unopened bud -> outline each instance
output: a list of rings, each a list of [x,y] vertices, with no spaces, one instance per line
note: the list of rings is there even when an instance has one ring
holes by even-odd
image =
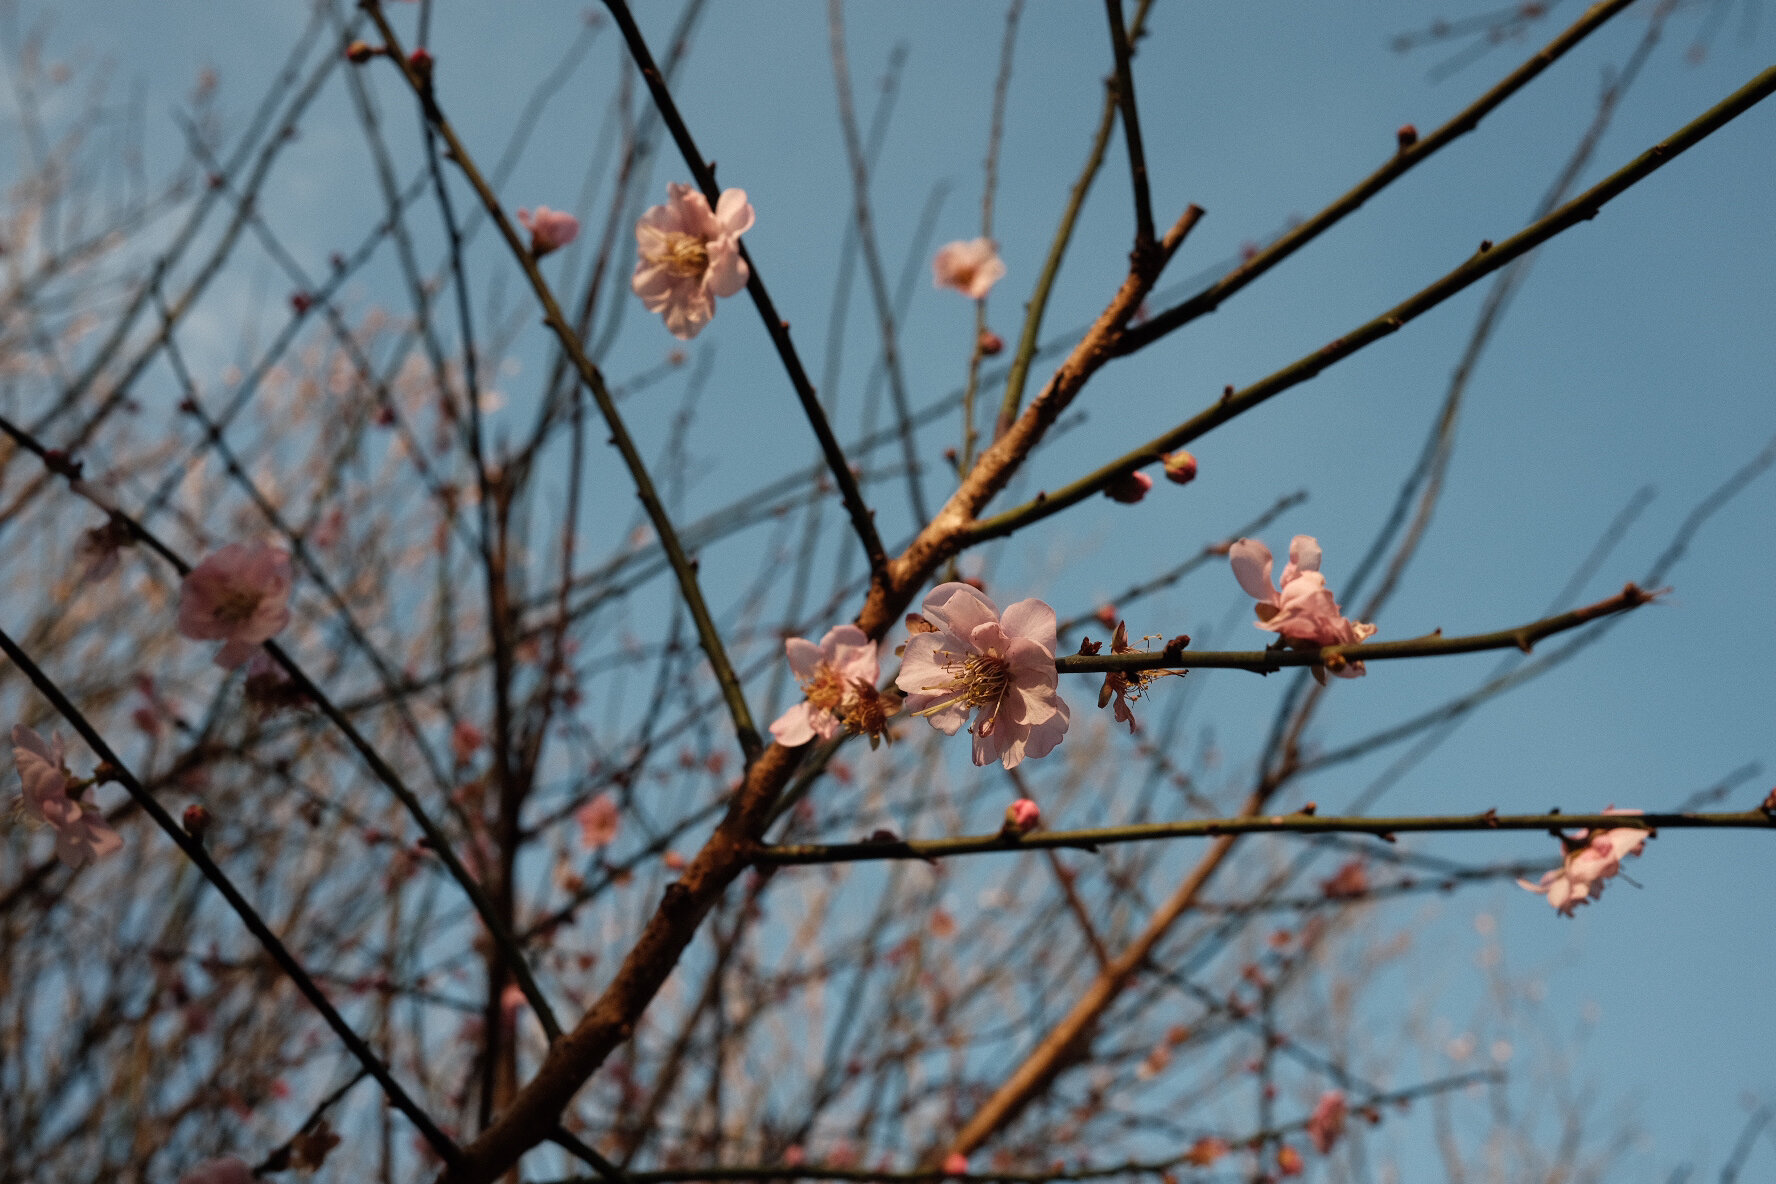
[[[946,1175],[968,1175],[969,1167],[967,1157],[959,1153],[952,1153],[944,1161],[943,1169]]]
[[[1118,476],[1107,484],[1104,490],[1105,495],[1115,501],[1127,504],[1137,503],[1143,499],[1153,486],[1152,478],[1140,470]]]
[[[412,69],[424,79],[429,81],[435,62],[433,55],[426,49],[422,47],[414,49],[409,55],[408,62]]]
[[[185,808],[182,818],[182,825],[187,834],[201,842],[212,824],[212,816],[205,806],[194,803]]]
[[[1007,808],[1004,818],[1003,833],[1009,836],[1022,836],[1034,830],[1040,824],[1040,809],[1034,801],[1027,798],[1020,798]]]
[[[1415,126],[1409,123],[1400,127],[1396,133],[1398,148],[1403,151],[1412,147],[1418,142],[1419,134]]]
[[[354,40],[347,46],[345,53],[346,59],[355,64],[363,64],[370,61],[384,51],[361,40]]]
[[[1166,478],[1171,482],[1182,485],[1187,484],[1195,479],[1198,469],[1198,463],[1193,454],[1186,450],[1179,450],[1164,456],[1164,469]]]
[[[995,356],[1003,351],[1005,344],[1003,338],[990,330],[982,329],[977,341],[977,349],[982,356],[989,357]]]

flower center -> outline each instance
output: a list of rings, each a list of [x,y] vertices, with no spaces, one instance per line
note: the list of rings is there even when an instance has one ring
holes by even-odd
[[[216,618],[230,625],[240,625],[251,619],[255,615],[262,599],[261,593],[255,588],[234,587],[219,594],[213,610]]]
[[[849,690],[846,680],[836,672],[830,664],[822,662],[818,665],[812,677],[803,687],[805,697],[812,708],[837,714]]]
[[[658,250],[649,254],[650,261],[665,268],[674,275],[685,278],[696,278],[701,276],[708,267],[709,261],[707,246],[703,239],[683,232],[668,232],[663,235],[663,244]]]
[[[924,688],[925,693],[949,694],[948,698],[917,713],[928,716],[958,704],[969,710],[979,707],[988,708],[989,715],[996,707],[1011,682],[1010,666],[1006,659],[993,652],[956,655],[945,652],[939,656],[944,659],[943,665],[951,680],[947,686]]]

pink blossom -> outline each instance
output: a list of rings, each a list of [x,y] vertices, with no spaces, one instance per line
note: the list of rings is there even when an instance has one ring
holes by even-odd
[[[255,1184],[250,1169],[245,1162],[236,1157],[230,1156],[204,1161],[183,1175],[178,1184]]]
[[[984,237],[972,240],[951,242],[939,249],[933,260],[934,287],[954,289],[974,300],[981,300],[1007,271],[998,254],[993,240]]]
[[[23,806],[26,813],[56,830],[58,858],[75,870],[122,849],[123,841],[94,807],[67,793],[71,778],[65,766],[63,744],[58,734],[48,743],[32,729],[16,724],[12,734],[14,755],[23,788]]]
[[[618,805],[610,793],[602,793],[578,810],[575,816],[581,828],[581,842],[587,849],[600,849],[611,844],[618,835],[620,823]]]
[[[943,1166],[943,1171],[948,1175],[966,1175],[969,1170],[969,1164],[966,1156],[958,1152],[953,1152],[946,1157]]]
[[[973,762],[980,766],[997,759],[1009,770],[1027,757],[1042,758],[1061,742],[1070,722],[1069,710],[1057,693],[1055,610],[1038,599],[1026,599],[1010,606],[1003,615],[984,593],[962,582],[938,585],[924,600],[922,614],[935,631],[915,633],[907,643],[897,685],[908,694],[907,707],[947,735],[954,735],[973,713]]]
[[[539,206],[533,214],[524,208],[517,212],[517,220],[531,235],[530,251],[534,258],[539,258],[574,241],[580,231],[580,224],[577,218],[565,212],[553,210],[546,206]]]
[[[771,725],[770,731],[779,744],[789,747],[804,745],[817,737],[829,741],[845,730],[870,736],[872,747],[885,732],[887,718],[894,712],[875,690],[879,672],[877,648],[860,629],[847,623],[829,630],[818,647],[803,638],[789,638],[784,642],[789,663],[806,696]]]
[[[1144,472],[1138,470],[1115,477],[1104,488],[1105,495],[1114,501],[1127,504],[1139,503],[1152,488],[1154,483],[1152,477]]]
[[[1304,1159],[1298,1150],[1286,1144],[1281,1144],[1278,1148],[1276,1154],[1276,1160],[1279,1171],[1285,1177],[1294,1177],[1302,1174],[1305,1169],[1305,1163]]]
[[[1344,616],[1319,570],[1322,552],[1316,538],[1298,534],[1291,542],[1289,563],[1282,574],[1280,590],[1271,586],[1272,553],[1262,542],[1243,538],[1232,544],[1229,553],[1233,571],[1242,588],[1257,601],[1258,628],[1276,633],[1297,648],[1360,644],[1377,631],[1373,624],[1353,622]],[[1354,678],[1366,673],[1361,660],[1348,659],[1326,664],[1339,677]]]
[[[714,315],[716,297],[733,296],[747,284],[751,272],[740,254],[739,236],[752,227],[756,217],[743,189],[724,190],[713,212],[705,196],[688,185],[669,183],[667,204],[650,207],[636,225],[638,258],[631,285],[649,311],[663,315],[668,330],[683,341],[694,338]]]
[[[1640,855],[1651,831],[1637,826],[1599,830],[1587,829],[1574,838],[1562,838],[1565,854],[1562,867],[1545,873],[1537,885],[1519,879],[1519,885],[1530,891],[1546,895],[1550,903],[1562,915],[1573,916],[1575,908],[1601,897],[1607,880],[1619,874],[1621,859],[1628,855]],[[1642,810],[1609,808],[1605,814],[1640,815]]]
[[[1311,1114],[1306,1127],[1307,1134],[1320,1154],[1329,1154],[1344,1132],[1348,1113],[1346,1098],[1342,1091],[1332,1090],[1323,1093]]]
[[[1005,812],[1003,830],[1007,834],[1020,836],[1030,833],[1040,824],[1041,813],[1038,804],[1027,798],[1020,798],[1010,805]]]
[[[229,668],[240,666],[252,656],[253,647],[275,636],[290,620],[289,598],[292,582],[289,553],[267,544],[236,544],[214,551],[183,578],[177,632],[193,640],[223,640],[226,644],[216,653],[216,664]]]

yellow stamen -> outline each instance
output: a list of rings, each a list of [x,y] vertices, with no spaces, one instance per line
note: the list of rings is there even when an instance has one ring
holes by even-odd
[[[686,278],[700,277],[708,267],[709,261],[706,241],[687,233],[674,231],[663,233],[660,248],[647,254],[649,261],[668,270],[675,275]]]

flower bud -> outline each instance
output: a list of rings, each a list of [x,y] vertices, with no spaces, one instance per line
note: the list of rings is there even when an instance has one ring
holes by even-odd
[[[1040,809],[1032,799],[1020,798],[1009,806],[1005,813],[1003,831],[1007,835],[1020,837],[1033,831],[1040,824]]]
[[[1005,344],[1003,338],[990,330],[983,329],[978,337],[977,348],[980,354],[985,357],[995,356],[1003,351]]]
[[[1198,463],[1193,454],[1185,450],[1180,450],[1165,455],[1164,460],[1165,477],[1171,482],[1182,485],[1190,483],[1197,475]]]
[[[345,53],[346,59],[355,64],[363,64],[369,62],[383,51],[361,40],[354,40],[347,46]]]
[[[1414,124],[1407,123],[1397,130],[1397,143],[1399,148],[1402,152],[1412,147],[1418,142],[1419,134]]]
[[[1115,478],[1106,485],[1104,492],[1110,499],[1121,503],[1132,504],[1141,501],[1152,488],[1154,480],[1144,472],[1134,471]]]
[[[183,813],[182,821],[183,829],[193,838],[201,842],[204,838],[212,822],[212,816],[205,806],[195,803],[186,807]]]
[[[944,1172],[949,1175],[965,1175],[969,1172],[968,1158],[960,1153],[951,1153],[945,1160],[943,1166]]]

